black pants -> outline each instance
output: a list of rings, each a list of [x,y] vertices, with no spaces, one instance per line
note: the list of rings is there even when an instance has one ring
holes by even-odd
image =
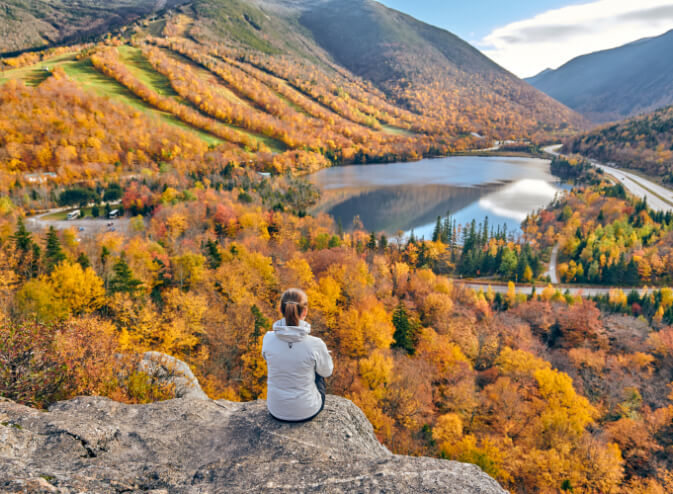
[[[320,409],[313,415],[305,419],[297,420],[287,420],[279,419],[271,414],[271,416],[275,419],[282,422],[294,423],[298,423],[307,422],[315,418],[323,409],[325,404],[326,394],[326,385],[325,378],[321,376],[316,373],[315,378],[315,383],[318,390],[321,396],[321,401],[322,401]]]

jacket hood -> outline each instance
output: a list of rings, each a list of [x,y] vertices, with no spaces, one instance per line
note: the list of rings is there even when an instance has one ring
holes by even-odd
[[[273,330],[278,337],[280,339],[287,342],[298,342],[305,338],[310,332],[311,327],[310,324],[305,321],[300,321],[298,326],[287,326],[284,318],[273,323]]]

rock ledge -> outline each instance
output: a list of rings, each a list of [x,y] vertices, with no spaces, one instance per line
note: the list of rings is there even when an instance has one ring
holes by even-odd
[[[502,494],[506,492],[490,477],[473,465],[431,458],[393,455],[377,441],[371,425],[360,409],[347,399],[329,395],[323,412],[312,422],[301,424],[280,423],[269,416],[264,401],[240,403],[186,397],[145,405],[128,405],[99,397],[81,397],[54,404],[46,413],[5,400],[0,402],[0,492],[117,493],[123,492],[186,493],[401,493]]]

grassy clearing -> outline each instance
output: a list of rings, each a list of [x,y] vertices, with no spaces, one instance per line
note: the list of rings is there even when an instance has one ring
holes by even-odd
[[[215,74],[199,65],[187,57],[168,49],[160,48],[163,53],[181,63],[188,65],[193,74],[210,85],[211,89],[230,101],[248,106],[248,107],[253,108],[252,104],[247,100],[240,97],[234,92],[226,86],[224,82]],[[241,127],[236,126],[220,121],[220,123],[264,144],[273,152],[284,152],[287,148],[282,143],[268,136],[250,131]],[[186,103],[196,109],[201,111],[193,105]]]
[[[0,84],[3,84],[11,79],[20,80],[29,86],[36,86],[50,76],[50,70],[61,65],[65,62],[74,61],[76,52],[72,53],[64,54],[45,60],[33,65],[5,71],[0,73]]]
[[[218,145],[225,141],[213,135],[190,126],[168,113],[160,111],[143,101],[122,85],[97,71],[88,59],[82,60],[63,65],[65,72],[72,78],[76,80],[86,89],[92,90],[102,96],[106,96],[116,101],[123,103],[148,115],[169,124],[194,133],[210,145]]]
[[[120,59],[139,80],[161,95],[174,98],[179,102],[200,111],[196,106],[180,97],[173,89],[168,78],[156,71],[138,48],[125,45],[118,47]],[[235,99],[239,102],[247,104],[239,99],[220,83],[219,79],[208,71],[200,67],[184,57],[177,54],[179,61],[190,65],[196,75],[205,79],[217,91],[228,92],[230,98]],[[286,149],[283,144],[272,138],[243,129],[239,127],[220,122],[224,125],[263,143],[274,152],[281,152]],[[163,50],[168,55],[174,52]],[[186,128],[188,126],[181,122]]]
[[[223,81],[218,76],[181,54],[165,48],[160,48],[163,54],[181,63],[189,66],[192,73],[202,80],[210,84],[212,89],[220,95],[230,101],[248,106],[252,106],[249,101],[240,97],[234,92],[224,85]]]
[[[12,79],[20,80],[30,86],[35,86],[43,81],[51,75],[46,69],[61,67],[69,77],[81,84],[84,89],[91,90],[100,96],[109,97],[159,120],[196,134],[209,145],[217,145],[226,141],[208,133],[191,127],[170,114],[158,110],[144,102],[119,83],[97,71],[88,59],[75,60],[76,53],[74,52],[45,60],[37,64],[3,72],[0,77],[0,85]]]
[[[38,85],[50,76],[50,70],[60,66],[69,77],[81,84],[84,89],[93,91],[100,96],[107,97],[140,111],[151,117],[193,133],[210,145],[217,145],[227,141],[191,126],[169,113],[163,112],[144,102],[121,84],[96,70],[88,58],[81,60],[75,60],[75,52],[48,59],[34,65],[6,71],[0,74],[0,85],[12,79],[20,80],[31,86]],[[173,89],[168,78],[154,70],[138,48],[125,45],[118,47],[121,60],[138,79],[161,95],[174,98],[183,104],[193,107],[190,103],[183,100]],[[191,64],[198,76],[212,84],[213,88],[221,94],[237,102],[250,106],[248,102],[241,99],[223,85],[218,77],[183,57],[180,61]],[[287,148],[282,143],[270,137],[243,129],[239,127],[221,123],[264,144],[273,152],[284,152]]]
[[[415,133],[407,129],[404,129],[397,127],[385,124],[381,124],[382,130],[387,133],[395,135],[412,136],[416,135]]]
[[[121,60],[135,77],[141,82],[162,96],[174,98],[184,104],[184,100],[176,93],[167,77],[156,71],[142,53],[140,49],[127,45],[117,47]]]

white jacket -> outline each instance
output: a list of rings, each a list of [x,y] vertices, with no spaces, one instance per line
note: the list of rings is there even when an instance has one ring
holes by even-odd
[[[263,336],[262,354],[266,361],[268,370],[267,389],[267,405],[270,412],[274,417],[284,420],[301,420],[311,417],[319,411],[322,401],[315,383],[316,373],[324,377],[330,376],[333,370],[333,362],[325,344],[320,338],[310,336],[310,324],[300,320],[299,326],[287,326],[284,319],[274,322],[273,330]]]

